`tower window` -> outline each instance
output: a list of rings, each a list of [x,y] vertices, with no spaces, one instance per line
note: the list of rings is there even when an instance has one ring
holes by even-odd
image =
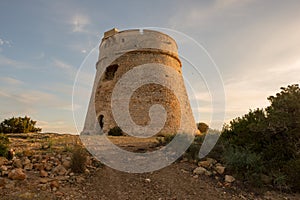
[[[112,65],[111,65],[106,68],[104,80],[106,81],[107,80],[113,80],[115,75],[115,73],[117,70],[119,66],[116,64]]]
[[[104,123],[104,116],[102,115],[100,115],[98,119],[99,124],[101,128],[102,129],[103,129]]]

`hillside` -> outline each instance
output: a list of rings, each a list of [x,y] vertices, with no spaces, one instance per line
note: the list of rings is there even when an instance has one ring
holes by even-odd
[[[288,199],[295,200],[300,198],[300,194],[288,194],[270,191],[247,188],[242,185],[239,181],[234,181],[230,183],[224,180],[225,173],[215,174],[213,170],[203,173],[199,172],[199,167],[193,162],[191,162],[186,159],[182,159],[163,169],[151,173],[137,174],[133,174],[117,171],[108,167],[103,165],[88,154],[85,164],[86,168],[83,173],[75,173],[71,171],[72,158],[75,144],[80,145],[79,137],[74,135],[48,133],[38,134],[30,133],[28,134],[9,134],[10,143],[10,147],[15,150],[15,158],[11,161],[0,156],[0,169],[1,173],[0,182],[0,187],[1,199],[9,199],[13,200],[18,199],[150,199],[160,200],[175,199],[212,199]],[[129,137],[110,137],[111,140],[126,150],[143,152],[152,150],[157,148],[157,140],[153,138],[148,139],[143,142],[132,139]],[[201,162],[200,166],[204,166],[205,162]],[[219,164],[214,164],[215,168]]]

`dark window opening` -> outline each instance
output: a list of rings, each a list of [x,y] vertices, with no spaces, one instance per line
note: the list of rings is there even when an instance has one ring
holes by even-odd
[[[115,73],[117,70],[119,66],[116,64],[112,65],[111,65],[106,68],[104,80],[113,80],[115,75]]]
[[[102,115],[100,115],[98,119],[99,124],[101,128],[102,129],[103,129],[104,123],[104,116]]]

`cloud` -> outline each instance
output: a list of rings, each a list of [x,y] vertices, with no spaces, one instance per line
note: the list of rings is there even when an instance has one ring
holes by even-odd
[[[11,47],[11,42],[7,40],[0,38],[0,46],[4,46],[5,45],[9,47]]]
[[[35,68],[33,66],[28,64],[24,62],[22,62],[12,59],[0,54],[0,67],[13,67],[17,69],[31,69]]]
[[[14,78],[8,77],[1,77],[0,81],[3,83],[11,85],[20,85],[24,83],[24,82]]]
[[[91,24],[90,23],[90,20],[88,16],[80,14],[73,16],[70,23],[71,23],[72,27],[72,32],[84,33],[88,33],[87,29],[87,25]]]
[[[55,66],[61,69],[68,70],[73,70],[73,66],[72,66],[68,64],[63,61],[56,59],[53,60],[54,66]]]

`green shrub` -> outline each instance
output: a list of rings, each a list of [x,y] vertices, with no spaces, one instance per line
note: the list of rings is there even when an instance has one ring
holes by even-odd
[[[234,147],[230,146],[224,153],[224,155],[223,160],[228,170],[232,172],[235,176],[245,181],[247,181],[259,185],[261,184],[261,180],[260,178],[264,170],[263,160],[262,162],[261,156],[247,149],[239,147]]]
[[[281,92],[267,98],[272,104],[265,109],[250,110],[248,114],[233,120],[228,124],[224,126],[220,140],[223,144],[225,149],[224,158],[227,167],[232,170],[246,181],[253,182],[257,179],[258,181],[262,172],[267,176],[272,177],[274,185],[279,186],[286,185],[298,190],[300,189],[299,185],[300,175],[299,176],[300,162],[297,158],[300,156],[300,147],[299,143],[300,139],[300,90],[299,85],[295,84],[285,88],[281,88]],[[269,171],[263,171],[267,169]]]
[[[0,133],[22,133],[35,132],[39,132],[43,129],[35,127],[36,123],[36,121],[31,120],[30,117],[24,116],[26,117],[16,117],[18,118],[13,117],[8,119],[6,119],[0,123]]]
[[[288,182],[292,189],[296,191],[300,191],[300,158],[289,161],[284,167],[284,173],[286,174],[286,178]]]
[[[8,137],[2,134],[0,134],[0,156],[6,157],[8,152],[8,147],[9,141]]]
[[[109,130],[108,135],[111,136],[122,136],[123,134],[123,132],[120,127],[116,126],[115,127]]]
[[[80,146],[75,146],[75,148],[73,150],[71,160],[71,170],[76,173],[82,173],[84,172],[86,168],[87,154],[86,150]]]

